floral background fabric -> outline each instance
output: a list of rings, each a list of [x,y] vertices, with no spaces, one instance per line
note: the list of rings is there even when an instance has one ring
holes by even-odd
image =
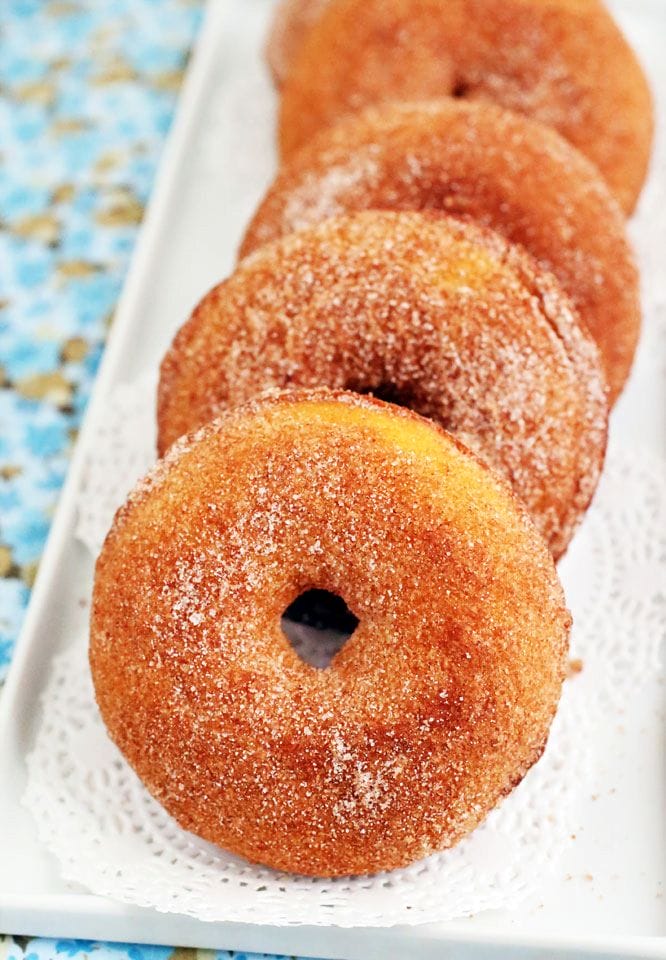
[[[203,17],[201,0],[4,0],[0,14],[0,683],[6,674],[69,459],[91,388],[173,113],[192,42]],[[0,960],[51,960],[75,957],[106,960],[179,960],[206,956],[207,960],[251,959],[249,954],[41,939],[0,937]]]
[[[0,15],[0,681],[6,673],[81,417],[84,410],[173,111],[190,48],[203,12],[198,0],[5,0]]]
[[[23,937],[19,938],[4,937],[0,939],[0,960],[67,960],[72,957],[81,960],[289,960],[285,957],[267,958],[253,954],[242,952],[196,950],[177,948],[136,945],[104,944],[92,941],[76,940],[36,940]]]

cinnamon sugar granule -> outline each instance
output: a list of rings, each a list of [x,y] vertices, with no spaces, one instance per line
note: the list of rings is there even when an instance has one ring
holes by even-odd
[[[583,659],[577,658],[575,659],[570,659],[568,665],[568,677],[571,678],[582,673],[584,668],[584,664]]]

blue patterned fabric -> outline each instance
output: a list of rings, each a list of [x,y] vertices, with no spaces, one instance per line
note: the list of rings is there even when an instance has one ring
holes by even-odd
[[[82,414],[84,410],[173,111],[188,53],[201,17],[200,0],[4,0],[0,24],[0,680],[6,672]]]
[[[105,944],[93,941],[77,940],[59,940],[0,937],[0,960],[56,960],[79,957],[83,960],[290,960],[285,957],[265,957],[243,952],[192,950],[179,948],[116,944]]]

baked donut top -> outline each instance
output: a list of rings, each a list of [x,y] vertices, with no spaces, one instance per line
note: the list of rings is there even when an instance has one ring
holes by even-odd
[[[319,129],[368,105],[396,99],[417,100],[447,96],[496,103],[555,128],[596,164],[627,213],[633,209],[646,174],[652,141],[653,115],[650,91],[638,60],[604,5],[596,0],[393,0],[331,0],[305,35],[286,77],[281,97],[280,142],[284,157],[309,141]]]
[[[333,219],[264,247],[243,261],[232,276],[206,295],[175,339],[162,364],[158,403],[159,448],[164,452],[173,441],[226,408],[274,388],[328,386],[373,393],[412,408],[454,432],[512,483],[557,556],[563,551],[593,493],[603,459],[607,414],[606,389],[595,346],[579,327],[574,310],[556,282],[523,251],[510,245],[495,233],[439,215],[374,211]]]

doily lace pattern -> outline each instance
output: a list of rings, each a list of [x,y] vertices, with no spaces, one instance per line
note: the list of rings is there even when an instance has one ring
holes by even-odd
[[[372,877],[321,880],[282,874],[240,860],[183,831],[151,797],[108,738],[95,704],[83,640],[56,659],[44,701],[45,715],[29,765],[29,780],[25,801],[40,826],[41,838],[59,861],[64,878],[113,899],[206,920],[293,924],[388,926],[446,920],[487,909],[516,906],[558,858],[571,830],[571,808],[587,769],[575,713],[566,707],[574,689],[567,690],[545,755],[516,790],[473,835],[452,850],[433,856],[408,868]]]

